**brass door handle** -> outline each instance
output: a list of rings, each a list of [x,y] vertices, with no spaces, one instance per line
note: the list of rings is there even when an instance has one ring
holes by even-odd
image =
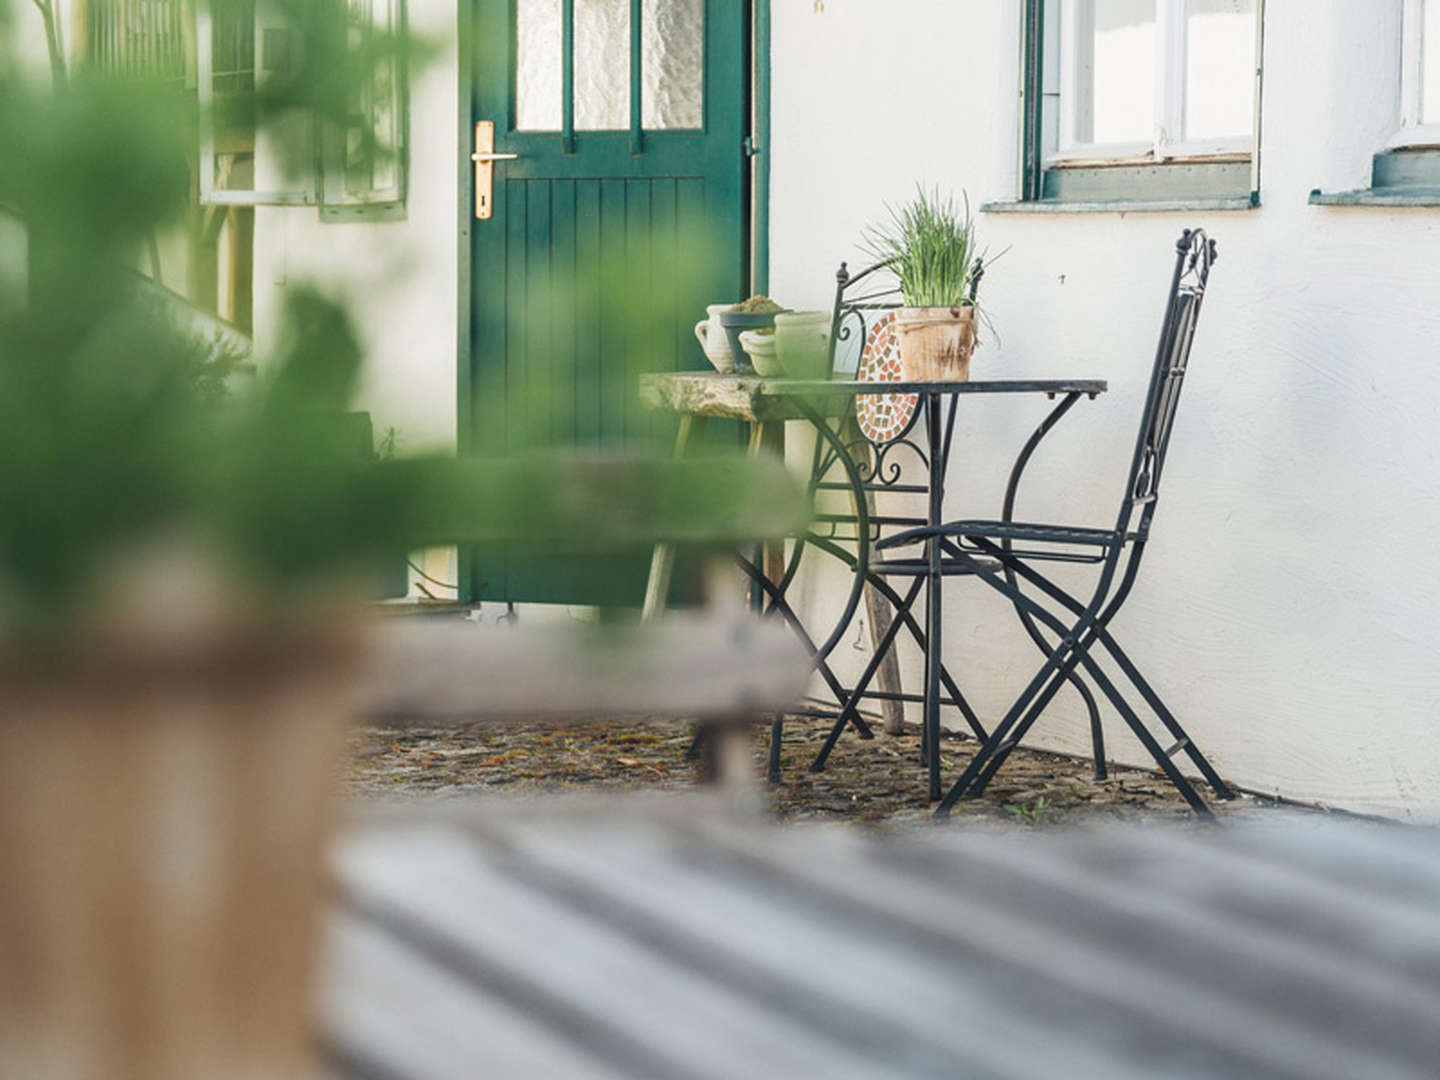
[[[493,184],[494,162],[514,160],[520,156],[514,153],[496,152],[494,148],[495,133],[493,121],[480,121],[475,124],[475,146],[471,158],[475,168],[475,215],[477,220],[490,220],[493,215]]]

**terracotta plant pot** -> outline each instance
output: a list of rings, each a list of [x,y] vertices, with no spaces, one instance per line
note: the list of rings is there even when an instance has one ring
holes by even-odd
[[[968,381],[971,356],[978,340],[973,306],[951,307],[902,308],[897,312],[894,325],[898,338],[905,381],[917,382]]]
[[[40,675],[6,655],[0,657],[0,1075],[55,1080],[192,1080],[197,1077],[296,1080],[313,1077],[311,1018],[316,919],[343,725],[352,707],[350,653],[293,641],[281,651],[273,644],[240,654],[97,658]]]

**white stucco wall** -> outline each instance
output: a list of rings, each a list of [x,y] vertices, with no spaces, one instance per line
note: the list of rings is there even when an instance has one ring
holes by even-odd
[[[1112,392],[1075,408],[1036,459],[1019,502],[1020,515],[1108,526],[1115,515],[1159,322],[1175,236],[1187,225],[1204,225],[1221,244],[1167,468],[1165,491],[1138,589],[1114,627],[1195,738],[1228,777],[1248,788],[1355,810],[1440,822],[1440,443],[1436,353],[1440,340],[1440,210],[1326,209],[1307,205],[1308,192],[1365,186],[1371,157],[1393,128],[1398,108],[1399,0],[1267,0],[1262,207],[1249,213],[984,215],[983,243],[1009,251],[985,281],[984,293],[1001,336],[976,354],[975,376],[1100,376]],[[1017,184],[1019,0],[828,0],[823,15],[794,0],[774,4],[772,293],[790,305],[827,306],[838,260],[853,257],[860,230],[920,181],[968,191],[973,201],[1012,198]],[[1008,609],[977,583],[954,582],[947,603],[945,655],[984,717],[999,716],[1040,662]],[[1047,403],[1009,399],[968,402],[961,415],[946,515],[996,517],[1009,463]],[[1084,714],[1068,690],[1032,733],[1034,744],[1086,753]],[[1115,756],[1142,763],[1145,755],[1116,718],[1106,722]],[[922,671],[912,652],[904,675],[916,687]],[[844,666],[856,672],[864,654],[844,648]]]
[[[377,437],[393,426],[403,452],[454,447],[456,441],[458,236],[460,202],[457,141],[459,100],[455,5],[433,0],[418,0],[407,6],[412,31],[433,44],[435,52],[410,85],[410,168],[405,220],[386,223],[322,223],[315,207],[257,209],[255,256],[255,318],[257,349],[262,357],[277,327],[286,286],[311,281],[347,295],[370,354],[359,408],[371,411]]]

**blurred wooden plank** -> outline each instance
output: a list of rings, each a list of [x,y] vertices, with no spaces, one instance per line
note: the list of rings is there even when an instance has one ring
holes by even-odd
[[[696,855],[694,834],[672,830],[597,831],[574,823],[569,828],[510,820],[503,828],[481,830],[517,854],[496,869],[628,936],[638,948],[651,950],[754,998],[877,1063],[877,1075],[896,1071],[912,1077],[1030,1077],[1062,1075],[1150,1078],[1150,1067],[1132,1067],[1116,1048],[1103,1046],[1092,1034],[1059,1031],[998,994],[985,978],[951,970],[942,960],[881,928],[798,902],[781,902],[752,878]]]
[[[471,836],[437,833],[408,837],[403,848],[375,848],[361,838],[342,844],[335,860],[341,907],[455,974],[509,1000],[560,1038],[576,1043],[625,1075],[674,1078],[756,1076],[874,1077],[874,1067],[775,1015],[759,1004],[652,954],[636,950],[628,940],[497,873]]]
[[[1440,1030],[1431,1020],[1440,1014],[1440,988],[1393,972],[1385,965],[1319,948],[1272,929],[1260,930],[1214,914],[1179,897],[1158,894],[1138,882],[1091,869],[1045,844],[1016,844],[1012,838],[978,832],[946,858],[919,847],[874,849],[879,869],[933,883],[983,906],[1003,908],[1008,916],[1056,928],[1071,937],[1103,947],[1109,957],[1152,970],[1180,988],[1222,994],[1231,1005],[1245,1008],[1251,1027],[1310,1031],[1312,1040],[1329,1038],[1361,1018],[1369,1036],[1384,1048],[1375,1054],[1401,1067],[1407,1062],[1440,1058]],[[1305,896],[1289,906],[1302,910],[1323,901],[1323,896]]]
[[[361,1080],[382,1077],[447,1080],[482,1074],[499,1077],[573,1077],[577,1080],[615,1080],[626,1075],[607,1067],[594,1056],[559,1038],[520,1009],[426,961],[382,931],[353,916],[336,911],[328,921],[322,974],[323,1006],[321,1021],[333,1075]]]
[[[380,652],[371,672],[367,713],[389,720],[419,722],[553,718],[575,720],[653,715],[721,721],[742,720],[787,707],[803,694],[809,676],[809,661],[795,635],[781,624],[745,616],[729,619],[677,614],[642,625],[590,625],[542,629],[486,627],[461,620],[387,621],[381,626]]]
[[[1018,1007],[1049,1013],[1048,1022],[1063,1029],[1072,1024],[1119,1026],[1137,1058],[1161,1059],[1179,1045],[1209,1063],[1214,1075],[1318,1077],[1417,1077],[1406,1065],[1380,1058],[1380,1050],[1236,1001],[1233,986],[1197,984],[1164,967],[1164,957],[1136,957],[1116,948],[1116,940],[1087,933],[1084,926],[1068,930],[1065,905],[1053,898],[1046,918],[1019,911],[1015,893],[1003,904],[977,890],[900,874],[871,860],[865,838],[837,831],[814,832],[801,837],[783,832],[763,838],[731,833],[724,837],[725,846],[771,882],[789,882],[798,895],[821,897],[839,909],[894,923],[894,933],[920,934],[958,972],[982,973],[1001,992],[1018,999]],[[1055,992],[1063,992],[1064,1012],[1055,1012]]]
[[[462,1011],[493,1004],[496,1016],[473,1021],[474,1038],[519,1012],[503,1075],[567,1075],[555,1054],[581,1052],[591,1072],[670,1076],[1159,1077],[1421,1078],[1434,1075],[1440,936],[1440,841],[1432,833],[1332,827],[1072,831],[952,830],[879,838],[840,828],[759,829],[737,816],[501,814],[488,821],[472,812],[445,825],[396,823],[350,831],[336,860],[348,927],[330,946],[352,954],[331,964],[352,996],[334,1025],[351,1044],[415,1065],[401,1076],[469,1076],[467,1070],[425,1071],[473,1038]],[[398,926],[366,914],[368,904],[399,916]],[[1394,963],[1406,943],[1416,963]]]

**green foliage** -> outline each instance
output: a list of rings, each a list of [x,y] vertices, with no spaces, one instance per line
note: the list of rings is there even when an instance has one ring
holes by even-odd
[[[782,305],[770,298],[762,295],[757,295],[749,298],[734,307],[733,312],[740,314],[773,314],[782,312],[786,310]]]
[[[731,539],[743,528],[778,529],[776,513],[758,527],[757,510],[790,507],[793,490],[724,460],[701,465],[702,472],[603,470],[582,478],[534,441],[491,443],[486,450],[512,458],[485,462],[379,455],[351,422],[365,354],[343,297],[333,287],[297,285],[289,290],[276,346],[249,385],[226,390],[237,356],[224,344],[179,326],[163,304],[144,302],[129,264],[150,237],[189,212],[198,106],[193,97],[142,82],[114,82],[77,69],[66,79],[33,80],[12,48],[18,24],[36,12],[0,0],[0,80],[0,212],[17,220],[24,250],[0,250],[0,259],[25,266],[25,296],[0,296],[0,641],[69,642],[82,635],[92,602],[137,554],[180,546],[203,553],[259,609],[274,610],[363,579],[415,547],[469,540],[638,545],[646,538]],[[304,39],[296,67],[226,107],[259,122],[297,108],[343,117],[349,81],[371,61],[345,50],[345,34],[331,3],[281,0]],[[633,309],[636,348],[655,354],[675,341],[671,324]],[[368,57],[416,54],[408,41],[369,40]],[[580,402],[599,387],[575,391],[548,384],[542,392]],[[313,145],[272,147],[304,166]],[[604,391],[634,395],[629,383]]]
[[[898,276],[906,305],[913,307],[941,307],[969,305],[969,288],[982,253],[975,250],[974,223],[967,196],[961,206],[952,196],[942,196],[938,189],[930,192],[919,187],[913,200],[898,208],[888,207],[892,219],[888,224],[867,229],[865,240],[869,252]]]
[[[1042,795],[1029,804],[1006,804],[1004,808],[1017,821],[1033,826],[1041,824],[1045,821],[1051,809],[1050,805],[1046,796]]]

